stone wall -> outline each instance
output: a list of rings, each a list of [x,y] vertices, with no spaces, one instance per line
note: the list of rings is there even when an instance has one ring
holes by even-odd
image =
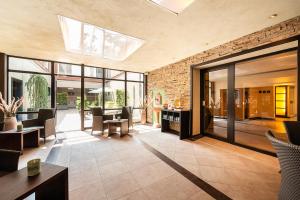
[[[171,64],[149,72],[147,89],[149,95],[153,94],[153,91],[161,91],[164,93],[164,97],[166,101],[176,98],[181,98],[182,105],[186,109],[190,109],[190,99],[191,95],[190,86],[190,77],[191,73],[190,68],[191,65],[198,64],[226,56],[263,45],[289,38],[295,36],[300,35],[300,16],[288,20],[278,24],[239,38],[230,42],[224,44],[192,56],[175,63]],[[152,122],[152,109],[151,105],[148,110],[147,121]]]

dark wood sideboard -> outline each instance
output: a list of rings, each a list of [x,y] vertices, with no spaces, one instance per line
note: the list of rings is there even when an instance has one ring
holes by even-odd
[[[32,194],[35,193],[35,200],[66,200],[69,198],[68,193],[68,168],[50,164],[42,163],[41,166],[41,174],[31,177],[27,177],[27,168],[12,172],[0,178],[0,200],[16,200],[23,199]]]
[[[161,112],[161,131],[164,132],[168,132],[173,133],[179,135],[180,139],[185,139],[190,137],[190,111],[188,110],[169,110],[163,109]]]

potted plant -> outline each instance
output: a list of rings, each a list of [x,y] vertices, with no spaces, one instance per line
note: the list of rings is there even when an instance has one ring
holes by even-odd
[[[0,91],[0,109],[4,114],[4,126],[3,130],[5,131],[13,129],[17,129],[17,126],[16,113],[19,107],[22,105],[23,101],[23,97],[17,100],[13,97],[10,103],[6,103],[4,99],[2,98],[2,94]]]
[[[147,120],[146,111],[148,107],[152,104],[152,99],[151,97],[146,95],[143,101],[141,102],[139,107],[141,108],[140,113],[141,111],[141,124],[146,124]]]

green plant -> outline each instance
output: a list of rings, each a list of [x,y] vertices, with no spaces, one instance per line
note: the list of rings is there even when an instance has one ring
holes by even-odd
[[[63,93],[57,93],[57,104],[60,105],[67,105],[67,98],[68,94],[65,92],[61,92]]]
[[[125,91],[123,90],[117,89],[116,92],[116,104],[119,108],[120,107],[125,105]]]
[[[44,108],[47,107],[48,103],[48,83],[46,79],[42,76],[33,74],[25,84],[26,88],[27,86],[28,96],[31,108],[35,109],[36,110],[40,108]]]
[[[85,96],[84,103],[84,108],[87,109],[92,107],[96,107],[100,105],[99,104],[98,101],[94,100],[95,101],[90,101],[86,99],[86,98]],[[81,110],[81,97],[77,97],[76,100],[76,108],[79,110]]]

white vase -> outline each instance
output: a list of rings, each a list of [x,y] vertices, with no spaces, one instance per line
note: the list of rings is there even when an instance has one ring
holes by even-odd
[[[6,131],[8,131],[14,129],[16,130],[17,128],[17,122],[16,117],[5,117],[4,120],[4,126],[3,130]]]

